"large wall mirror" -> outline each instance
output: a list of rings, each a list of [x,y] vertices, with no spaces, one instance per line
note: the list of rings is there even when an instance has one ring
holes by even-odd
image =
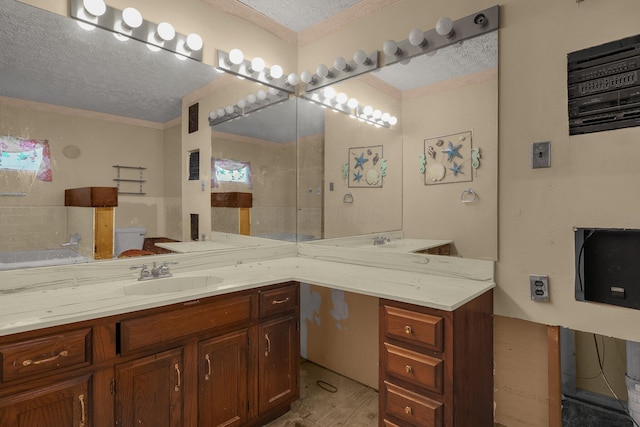
[[[408,81],[408,66],[399,64],[342,82],[334,89],[399,117],[397,127],[378,128],[294,96],[246,117],[211,128],[211,159],[251,162],[251,186],[217,181],[211,191],[253,192],[250,235],[292,241],[298,241],[397,230],[416,238],[454,238],[463,256],[496,259],[497,253],[497,36],[473,50],[492,60],[494,65],[406,89],[397,84]],[[85,31],[73,20],[11,0],[0,0],[0,35],[4,48],[0,63],[0,136],[48,141],[51,159],[52,180],[43,181],[32,171],[0,171],[1,253],[60,248],[76,233],[82,236],[77,249],[92,258],[94,212],[64,207],[65,188],[116,186],[117,165],[140,167],[123,193],[145,193],[120,195],[115,214],[115,228],[145,228],[146,236],[180,240],[183,236],[181,181],[188,178],[182,174],[182,97],[224,76],[208,65],[191,60],[180,60],[168,52],[151,52],[141,42],[116,40],[112,34],[102,30]],[[481,167],[474,171],[474,182],[426,185],[417,163],[426,139],[470,130],[482,153]],[[379,168],[354,183],[355,158],[363,155],[371,166],[376,155],[387,164],[384,176]],[[234,232],[235,213],[211,209],[211,231]],[[254,83],[235,79],[234,85],[224,85],[231,103],[260,89]],[[465,64],[483,62],[465,49],[474,45],[470,40],[448,49]],[[440,52],[411,60],[418,75],[435,74],[431,67]],[[472,187],[480,197],[475,204],[460,203],[461,191]],[[440,76],[461,68],[459,63],[448,58],[437,70]],[[209,114],[205,106],[222,107],[227,101],[202,103],[200,114]]]

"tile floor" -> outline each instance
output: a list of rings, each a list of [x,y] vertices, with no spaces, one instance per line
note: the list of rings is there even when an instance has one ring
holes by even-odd
[[[334,427],[338,426],[353,427],[374,427],[378,425],[378,395],[377,391],[308,361],[303,361],[301,365],[300,380],[300,399],[292,404],[291,411],[266,426],[271,427]]]

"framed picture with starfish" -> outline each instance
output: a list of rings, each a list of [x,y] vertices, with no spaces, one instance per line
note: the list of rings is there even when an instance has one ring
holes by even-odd
[[[477,160],[472,154],[472,135],[471,131],[429,138],[424,140],[424,152],[420,157],[420,172],[424,175],[425,185],[431,185],[456,182],[462,182],[473,181],[473,176],[476,168]]]
[[[383,177],[386,176],[387,169],[386,161],[383,156],[383,145],[378,146],[358,147],[349,148],[348,171],[347,179],[349,188],[383,188]]]

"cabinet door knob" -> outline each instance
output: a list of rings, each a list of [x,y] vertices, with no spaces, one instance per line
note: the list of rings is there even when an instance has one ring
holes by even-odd
[[[408,407],[405,407],[404,412],[405,410],[405,414],[411,415],[413,412],[412,408],[410,406],[406,406]]]
[[[405,368],[407,373],[412,373],[413,371],[413,370],[412,366],[408,365]]]
[[[412,333],[412,329],[411,326],[407,326],[409,325],[405,326],[404,331],[406,334],[410,334]]]

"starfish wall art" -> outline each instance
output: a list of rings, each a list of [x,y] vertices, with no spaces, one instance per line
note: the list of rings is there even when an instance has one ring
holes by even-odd
[[[387,169],[387,165],[386,161],[383,157],[383,145],[378,146],[358,147],[349,148],[348,171],[347,177],[348,181],[348,186],[352,188],[356,187],[365,188],[381,188],[383,185],[383,177],[386,176]]]
[[[420,173],[424,175],[425,185],[430,185],[446,183],[472,181],[475,170],[479,165],[479,150],[476,149],[472,157],[472,135],[471,131],[425,139],[424,142],[424,154],[419,155]]]

